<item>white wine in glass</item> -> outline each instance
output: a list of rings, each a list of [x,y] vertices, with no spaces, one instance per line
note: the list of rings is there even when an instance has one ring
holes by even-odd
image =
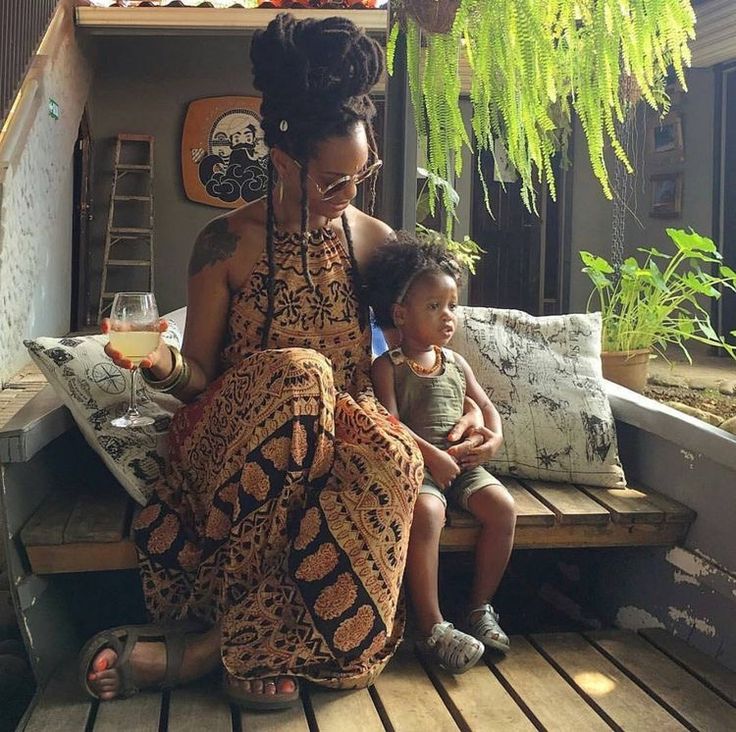
[[[126,414],[111,420],[111,425],[118,427],[139,427],[154,424],[154,419],[140,414],[137,408],[135,386],[137,369],[142,359],[157,348],[160,338],[158,309],[153,293],[139,292],[120,292],[115,295],[110,316],[110,345],[133,363],[129,406]]]

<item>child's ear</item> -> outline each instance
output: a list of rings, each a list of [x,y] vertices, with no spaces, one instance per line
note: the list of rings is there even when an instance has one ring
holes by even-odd
[[[403,305],[398,303],[392,304],[391,314],[395,327],[399,327],[404,324],[405,316],[405,309]]]

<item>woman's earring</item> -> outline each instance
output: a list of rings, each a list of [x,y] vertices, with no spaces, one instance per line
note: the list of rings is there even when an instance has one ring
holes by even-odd
[[[280,206],[283,202],[284,192],[283,180],[279,180],[278,185],[278,202]]]

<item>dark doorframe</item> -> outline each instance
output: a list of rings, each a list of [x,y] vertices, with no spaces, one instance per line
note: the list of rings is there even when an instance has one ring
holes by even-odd
[[[714,223],[713,228],[724,259],[732,268],[736,267],[736,63],[716,69],[716,101],[714,137],[715,145],[714,185]],[[736,329],[736,294],[724,289],[722,298],[717,302],[716,322],[719,333],[725,336]]]
[[[545,187],[540,189],[537,199],[539,215],[529,212],[523,204],[520,193],[521,182],[506,182],[505,187],[493,178],[493,156],[485,151],[481,156],[481,166],[486,178],[493,216],[485,208],[483,189],[475,161],[472,165],[474,172],[472,189],[471,236],[485,251],[470,282],[469,304],[475,306],[510,308],[523,310],[533,315],[554,314],[562,312],[564,306],[562,289],[563,253],[561,249],[559,203],[552,200]],[[559,167],[555,162],[555,177],[560,180]]]
[[[91,158],[92,152],[87,110],[85,109],[81,119],[73,161],[74,180],[73,185],[72,271],[71,308],[71,327],[73,331],[81,330],[90,325],[89,308],[88,258],[89,246],[89,222],[92,217],[91,194]]]

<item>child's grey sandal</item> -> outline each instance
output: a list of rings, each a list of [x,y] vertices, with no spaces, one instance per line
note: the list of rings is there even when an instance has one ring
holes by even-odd
[[[487,647],[504,653],[508,651],[510,646],[509,638],[499,625],[499,616],[490,604],[486,603],[470,611],[467,624],[470,634],[481,642]]]
[[[485,648],[483,644],[475,638],[454,628],[453,624],[446,621],[433,625],[431,636],[418,642],[418,647],[420,651],[450,673],[457,674],[464,673],[474,666],[483,655]]]

